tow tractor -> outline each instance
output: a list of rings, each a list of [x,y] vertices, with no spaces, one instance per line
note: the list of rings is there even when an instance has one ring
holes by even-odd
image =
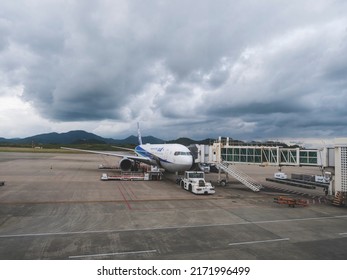
[[[201,171],[185,171],[184,177],[179,179],[177,182],[182,188],[195,194],[213,194],[215,193],[215,189],[212,185],[211,183],[205,181],[205,173]]]

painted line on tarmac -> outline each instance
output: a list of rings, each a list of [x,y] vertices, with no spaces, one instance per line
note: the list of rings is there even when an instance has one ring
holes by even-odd
[[[165,227],[148,228],[128,229],[115,229],[105,230],[83,231],[60,232],[42,233],[32,233],[16,234],[12,234],[0,235],[0,238],[26,237],[50,236],[59,235],[65,235],[86,234],[90,234],[111,233],[124,232],[141,231],[164,230],[180,229],[201,228],[227,226],[243,225],[256,224],[254,225],[261,224],[282,223],[302,221],[319,220],[336,219],[347,218],[347,214],[342,216],[330,216],[322,217],[304,218],[288,219],[278,220],[256,221],[248,221],[240,222],[225,224],[217,224],[197,225],[193,225]]]
[[[339,233],[339,235],[347,235],[347,231],[346,233]]]
[[[141,251],[123,252],[110,253],[98,254],[83,255],[73,256],[69,256],[69,259],[85,258],[94,257],[100,257],[109,256],[122,255],[139,254],[151,253],[155,253],[158,251],[156,250],[148,250],[146,251]]]
[[[245,242],[231,243],[227,245],[229,246],[244,245],[253,244],[264,243],[275,242],[284,241],[288,241],[291,239],[287,238],[282,238],[284,239],[275,239],[269,240],[253,241]]]
[[[335,219],[343,218],[347,218],[347,215],[343,215],[341,216],[331,216],[321,217],[303,218],[286,219],[280,220],[270,220],[260,221],[250,222],[248,223],[258,224],[271,223],[288,222],[304,221],[317,220]]]
[[[60,232],[42,233],[34,233],[22,234],[4,235],[0,235],[0,238],[4,238],[21,237],[38,237],[47,236],[62,235],[66,235],[85,234],[90,234],[107,233],[120,232],[123,230],[104,230],[100,231],[84,231]]]
[[[126,198],[121,188],[121,186],[118,186],[118,188],[124,200],[125,204],[126,204],[128,209],[131,210],[132,209],[130,204]]]

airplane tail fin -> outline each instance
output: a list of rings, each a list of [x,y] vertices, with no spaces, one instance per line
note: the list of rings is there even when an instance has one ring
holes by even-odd
[[[138,140],[139,144],[142,145],[143,144],[142,141],[141,133],[139,123],[138,121],[137,126]]]

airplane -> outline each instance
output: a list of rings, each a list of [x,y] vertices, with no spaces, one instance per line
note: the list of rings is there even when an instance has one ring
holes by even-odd
[[[62,149],[80,151],[91,153],[111,156],[120,157],[122,158],[119,163],[120,170],[127,172],[132,170],[136,167],[137,163],[143,163],[161,168],[171,173],[186,171],[190,169],[193,165],[194,161],[193,156],[189,149],[183,145],[179,144],[142,144],[142,140],[140,132],[139,125],[138,126],[138,137],[139,145],[134,148],[136,149],[130,149],[118,147],[129,151],[135,152],[136,155],[129,155],[119,154],[111,152],[107,152],[87,150],[78,149],[65,147],[61,147]]]

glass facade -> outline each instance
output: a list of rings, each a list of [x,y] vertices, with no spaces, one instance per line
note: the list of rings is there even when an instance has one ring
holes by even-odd
[[[257,147],[251,146],[247,147],[243,146],[230,146],[228,147],[221,148],[221,153],[222,161],[238,163],[255,164],[264,164],[275,165],[279,164],[286,165],[318,165],[318,151],[314,150],[308,150],[290,149],[274,147]]]
[[[318,152],[316,151],[307,151],[303,150],[301,151],[300,152],[300,164],[303,165],[314,165],[318,164],[318,155],[317,157]]]

